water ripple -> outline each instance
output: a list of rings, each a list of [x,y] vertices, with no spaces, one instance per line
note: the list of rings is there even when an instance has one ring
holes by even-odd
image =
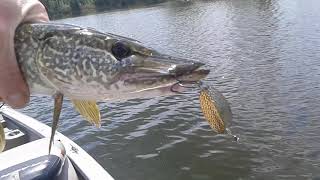
[[[311,179],[319,172],[320,148],[319,128],[320,106],[320,66],[319,62],[320,52],[320,25],[318,9],[319,1],[277,0],[260,1],[248,0],[222,0],[220,1],[195,1],[187,3],[176,3],[172,2],[145,9],[136,9],[67,19],[59,21],[97,28],[101,30],[135,38],[165,53],[205,62],[212,71],[206,81],[224,94],[230,103],[234,115],[230,130],[240,136],[240,142],[235,142],[228,136],[215,134],[203,118],[199,107],[198,92],[194,91],[178,96],[131,100],[122,102],[104,102],[100,104],[103,122],[100,129],[93,127],[76,113],[68,100],[64,106],[59,130],[74,140],[92,155],[117,179],[256,179]],[[47,124],[51,122],[53,99],[45,97],[33,97],[29,106],[21,111]]]

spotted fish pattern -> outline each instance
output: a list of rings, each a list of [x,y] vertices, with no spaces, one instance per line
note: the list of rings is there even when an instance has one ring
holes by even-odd
[[[158,89],[175,83],[177,74],[181,77],[187,73],[191,78],[200,79],[206,76],[210,72],[207,70],[190,76],[192,71],[203,65],[203,63],[173,57],[161,54],[154,50],[143,45],[139,41],[110,33],[104,33],[88,28],[84,28],[67,24],[43,23],[28,23],[20,25],[16,30],[15,39],[15,49],[18,62],[32,94],[37,94],[52,95],[58,92],[70,98],[75,99],[95,100],[128,99],[143,97],[147,94],[152,95],[164,93]],[[121,44],[117,51],[126,54],[116,56],[114,52],[114,47]],[[157,90],[152,92],[149,90]]]
[[[70,92],[65,92],[72,95],[72,88],[76,91],[81,90],[83,84],[88,84],[92,83],[93,88],[104,88],[109,89],[112,84],[112,80],[117,74],[117,67],[122,65],[112,56],[110,52],[112,41],[106,41],[108,36],[94,31],[70,25],[61,25],[40,23],[42,24],[24,24],[18,27],[16,31],[15,42],[15,47],[18,61],[28,83],[30,89],[36,93],[45,94],[52,94],[57,90],[70,88]]]
[[[174,94],[170,87],[182,79],[197,81],[205,77],[211,71],[198,69],[205,64],[196,61],[173,57],[168,55],[161,54],[154,50],[143,45],[140,41],[109,33],[105,33],[99,32],[93,29],[80,27],[66,24],[44,23],[26,23],[19,26],[16,30],[14,42],[15,42],[15,51],[19,66],[32,94],[53,95],[55,101],[49,152],[53,141],[55,132],[58,125],[59,117],[62,106],[63,97],[68,97],[82,116],[90,122],[100,127],[101,118],[99,109],[96,103],[98,101],[113,101],[160,96]]]

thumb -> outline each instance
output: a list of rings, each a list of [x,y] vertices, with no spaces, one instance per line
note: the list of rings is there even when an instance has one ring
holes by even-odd
[[[15,54],[14,47],[14,30],[2,26],[0,29],[0,40],[1,38],[0,45],[0,96],[5,103],[15,108],[20,108],[24,106],[29,100],[29,91],[27,85],[24,80],[19,69]]]

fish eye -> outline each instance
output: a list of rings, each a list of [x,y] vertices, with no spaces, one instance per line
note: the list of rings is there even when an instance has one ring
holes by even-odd
[[[119,60],[120,60],[129,56],[131,52],[130,47],[129,49],[128,45],[123,42],[119,41],[118,41],[114,43],[111,49],[113,55]]]

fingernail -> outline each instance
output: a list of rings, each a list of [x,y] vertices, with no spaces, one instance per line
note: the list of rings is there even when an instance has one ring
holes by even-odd
[[[24,107],[24,106],[26,102],[26,95],[25,95],[22,93],[17,93],[9,95],[6,99],[6,103],[14,108],[19,108]]]

